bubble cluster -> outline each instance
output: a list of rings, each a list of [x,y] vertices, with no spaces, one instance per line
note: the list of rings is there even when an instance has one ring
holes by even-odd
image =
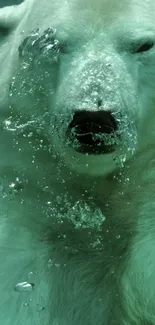
[[[45,60],[49,62],[57,62],[59,58],[59,41],[55,38],[56,30],[52,28],[49,28],[42,33],[41,35],[41,31],[38,27],[38,29],[33,30],[30,35],[27,36],[19,47],[19,57],[23,59],[24,59],[25,63],[27,62],[27,63],[32,61]],[[27,69],[27,64],[26,67]]]
[[[67,213],[64,215],[59,215],[59,219],[64,220],[64,218],[70,221],[75,227],[77,229],[83,228],[88,229],[93,229],[97,231],[101,231],[103,224],[105,220],[105,216],[103,214],[101,210],[92,204],[83,203],[82,201],[77,201],[73,206],[69,208]]]

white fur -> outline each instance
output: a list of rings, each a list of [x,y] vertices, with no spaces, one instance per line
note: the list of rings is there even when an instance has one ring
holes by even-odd
[[[155,90],[155,46],[147,52],[135,54],[131,51],[134,42],[135,48],[149,40],[155,41],[155,7],[154,0],[66,0],[26,0],[22,5],[0,9],[0,24],[13,28],[9,35],[0,38],[0,79],[1,135],[0,148],[1,194],[0,279],[0,325],[148,325],[155,324],[155,183]],[[113,154],[94,156],[79,154],[68,146],[65,139],[65,131],[72,118],[74,109],[97,110],[96,101],[99,96],[103,100],[103,109],[122,114],[122,142]],[[62,45],[68,42],[67,51],[54,62],[52,56],[43,56],[27,39],[23,55],[19,55],[18,48],[34,29],[41,28],[37,37],[50,27],[56,28],[56,37]],[[25,281],[32,284],[32,291],[16,290],[16,285]]]

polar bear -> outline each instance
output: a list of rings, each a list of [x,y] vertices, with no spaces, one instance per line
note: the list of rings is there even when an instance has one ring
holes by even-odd
[[[155,157],[154,148],[155,126],[155,94],[154,90],[155,78],[155,4],[153,0],[138,1],[134,0],[25,0],[21,5],[0,8],[0,79],[1,137],[0,146],[1,158],[0,162],[1,218],[0,254],[1,258],[0,279],[0,325],[115,325],[153,325],[155,321],[155,223],[154,219],[155,207]]]

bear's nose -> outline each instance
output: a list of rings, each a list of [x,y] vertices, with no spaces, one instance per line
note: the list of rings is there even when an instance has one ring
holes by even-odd
[[[115,149],[116,140],[117,122],[114,117],[110,111],[85,111],[80,111],[75,112],[72,120],[69,126],[67,133],[71,142],[70,142],[76,151],[92,154],[109,153],[113,152]]]

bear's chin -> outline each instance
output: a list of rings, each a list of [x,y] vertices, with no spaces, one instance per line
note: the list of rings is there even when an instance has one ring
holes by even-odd
[[[77,174],[81,174],[94,176],[105,176],[114,172],[119,168],[123,167],[125,162],[128,158],[126,153],[122,154],[121,154],[119,149],[115,150],[111,153],[103,154],[94,154],[82,153],[75,150],[73,150],[73,148],[68,147],[56,153],[60,161],[63,161],[64,166],[65,166]]]

